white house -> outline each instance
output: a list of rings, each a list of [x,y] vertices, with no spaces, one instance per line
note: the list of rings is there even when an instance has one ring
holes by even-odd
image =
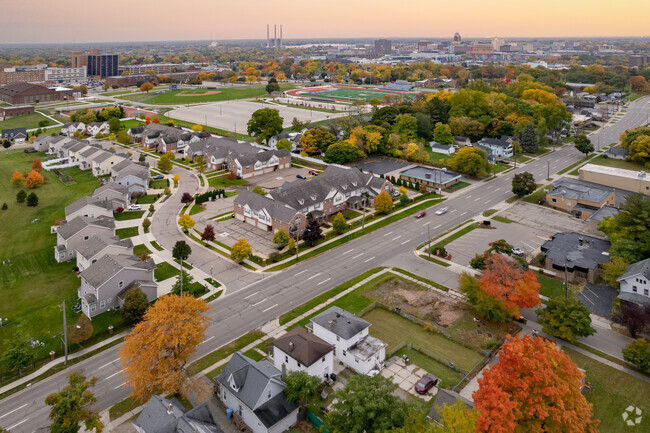
[[[313,376],[318,377],[323,380],[333,373],[333,351],[334,347],[330,344],[311,333],[307,332],[303,327],[296,327],[282,336],[274,340],[272,344],[273,348],[273,359],[275,367],[282,371],[283,368],[289,371],[304,371]]]
[[[116,183],[128,188],[129,192],[133,194],[146,193],[149,184],[150,172],[148,164],[144,163],[137,163],[129,160],[125,160],[112,167],[111,172],[111,180]]]
[[[110,132],[109,122],[105,121],[103,122],[94,122],[87,126],[87,130],[89,135],[93,136],[93,137],[100,133],[103,135],[108,135]]]
[[[620,276],[617,280],[620,284],[620,290],[618,298],[641,305],[650,305],[650,258],[632,264],[628,266],[624,274]]]
[[[222,372],[214,379],[219,385],[218,395],[221,401],[228,409],[232,409],[234,417],[241,420],[255,433],[283,433],[297,422],[298,405],[288,402],[284,390],[286,386],[281,377],[281,372],[266,360],[256,362],[236,351],[232,356]]]
[[[99,156],[105,152],[104,150],[98,147],[89,146],[84,150],[82,150],[79,154],[74,156],[77,160],[75,162],[79,161],[79,168],[82,170],[87,170],[92,168],[92,162],[94,158]]]
[[[100,236],[107,237],[115,236],[115,223],[113,218],[101,217],[95,218],[79,216],[62,224],[57,231],[57,244],[54,248],[55,258],[59,263],[70,260],[76,256],[76,251],[92,238]]]
[[[113,182],[108,182],[94,191],[92,197],[98,199],[110,201],[113,207],[113,210],[120,208],[126,209],[131,200],[131,194],[127,187]]]
[[[314,335],[334,346],[334,357],[360,374],[367,374],[374,370],[382,370],[385,354],[386,343],[368,334],[370,323],[338,307],[333,307],[313,318],[308,326],[312,331]]]
[[[65,207],[65,215],[67,220],[71,220],[78,216],[82,216],[94,218],[102,216],[113,218],[113,209],[111,203],[106,200],[102,200],[86,196]]]
[[[82,122],[68,122],[70,123],[65,123],[61,128],[61,133],[67,135],[68,137],[72,137],[76,132],[82,133],[86,129],[86,125]]]
[[[452,145],[444,145],[435,141],[431,141],[429,144],[431,148],[432,152],[439,153],[447,155],[451,155],[455,153],[456,148]]]
[[[92,157],[92,169],[93,175],[98,177],[111,173],[111,168],[116,165],[125,160],[128,159],[120,155],[106,151],[103,151],[103,153]]]
[[[77,265],[80,271],[83,271],[96,262],[105,255],[133,255],[133,242],[129,239],[120,240],[119,237],[113,237],[94,237],[80,246],[76,251]]]
[[[478,143],[483,146],[490,149],[495,157],[512,157],[514,153],[512,140],[509,136],[508,138],[503,137],[499,139],[493,138],[482,138]]]

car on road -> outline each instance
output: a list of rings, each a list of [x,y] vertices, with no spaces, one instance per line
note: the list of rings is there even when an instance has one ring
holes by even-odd
[[[141,205],[137,204],[132,204],[128,206],[128,210],[132,211],[135,210],[141,210]]]
[[[307,177],[301,174],[299,174],[295,176],[299,179],[306,179]]]
[[[519,256],[521,256],[525,255],[525,251],[519,247],[513,246],[512,249],[512,254]]]
[[[154,175],[153,179],[156,180],[164,179],[164,175],[160,174],[155,176]]]
[[[448,212],[448,208],[444,207],[446,208],[441,208],[436,211],[436,215],[442,215]]]
[[[432,388],[438,384],[439,380],[437,377],[432,374],[426,374],[415,384],[414,388],[417,393],[421,394],[425,394]]]
[[[316,176],[318,176],[320,173],[314,170],[309,170],[309,175]]]
[[[415,218],[417,218],[418,219],[423,217],[426,216],[426,211],[420,211],[415,214]]]

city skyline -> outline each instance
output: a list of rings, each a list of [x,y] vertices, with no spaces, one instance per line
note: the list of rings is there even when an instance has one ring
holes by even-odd
[[[451,38],[456,31],[468,38],[535,38],[648,37],[646,18],[650,13],[650,4],[632,0],[622,0],[614,4],[605,0],[574,0],[570,2],[550,0],[542,7],[512,0],[496,2],[468,0],[460,4],[426,0],[408,0],[400,9],[387,0],[378,0],[350,5],[340,0],[333,0],[326,8],[306,9],[296,0],[278,0],[271,11],[262,0],[250,0],[250,8],[260,13],[243,13],[240,6],[229,4],[217,5],[213,0],[195,0],[190,8],[177,8],[177,2],[159,0],[154,9],[132,10],[132,3],[125,0],[115,0],[111,9],[99,4],[88,4],[80,8],[78,0],[61,0],[55,3],[44,0],[29,0],[10,2],[4,0],[0,20],[0,41],[6,44],[33,43],[90,43],[152,41],[266,39],[266,24],[284,23],[284,39],[389,38]]]

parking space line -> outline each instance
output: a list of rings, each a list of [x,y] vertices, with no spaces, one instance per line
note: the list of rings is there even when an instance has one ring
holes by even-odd
[[[317,277],[317,276],[321,275],[321,272],[320,272],[316,274],[311,276],[312,277],[308,277],[307,280],[310,280]]]
[[[332,279],[330,278],[326,278],[328,279],[324,280],[317,284],[317,285],[321,285],[325,283],[330,280]]]
[[[357,255],[353,257],[351,258],[354,259],[355,259],[363,255],[363,253],[361,253]]]
[[[27,421],[29,419],[27,418],[17,423],[12,426],[8,427],[8,430],[11,430],[21,424]]]
[[[122,388],[125,384],[126,386],[126,382],[125,382],[121,384],[114,388],[115,389],[117,389]]]
[[[374,256],[364,261],[364,263],[366,263],[374,259],[376,257]]]
[[[277,306],[279,304],[274,304],[274,305],[262,311],[262,312],[266,312]]]
[[[114,362],[119,360],[119,358],[116,359],[110,362],[99,367],[98,366],[98,370],[103,368],[107,366],[112,364]],[[1,416],[0,418],[2,418]]]

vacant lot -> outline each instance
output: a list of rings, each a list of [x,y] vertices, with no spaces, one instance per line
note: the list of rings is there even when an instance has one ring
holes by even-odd
[[[45,121],[49,122],[49,125],[54,125],[57,123],[50,119],[38,113],[34,113],[34,114],[16,117],[5,120],[0,122],[0,130],[18,128],[34,129],[39,127],[39,121]],[[49,129],[47,133],[51,133]]]
[[[185,89],[174,91],[165,91],[164,88],[156,89],[146,93],[122,95],[118,95],[118,98],[155,105],[170,105],[211,102],[261,97],[267,94],[264,85],[242,85],[240,86],[226,87],[215,89]],[[295,87],[289,84],[280,84],[281,90],[288,90]]]

